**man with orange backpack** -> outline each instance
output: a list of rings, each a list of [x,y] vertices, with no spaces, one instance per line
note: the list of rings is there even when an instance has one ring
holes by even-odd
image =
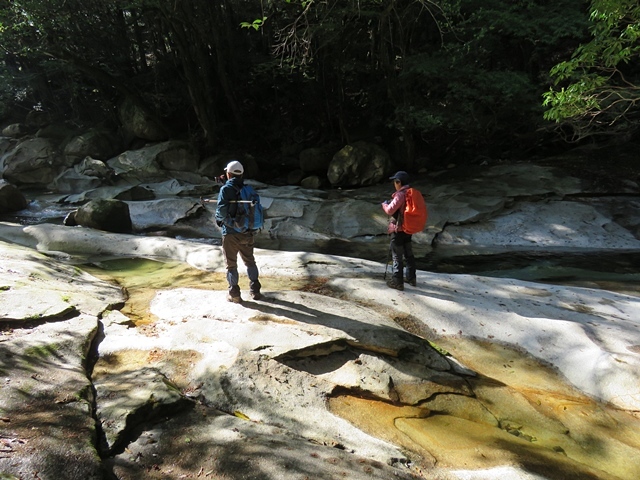
[[[427,213],[423,197],[419,191],[409,186],[409,174],[404,171],[398,171],[388,179],[393,180],[395,189],[391,199],[382,203],[382,207],[385,213],[391,217],[388,227],[388,232],[391,238],[390,243],[390,250],[392,257],[393,275],[387,282],[388,287],[404,291],[404,281],[416,287],[416,262],[412,247],[412,234],[422,231],[426,225]],[[403,278],[403,270],[405,270],[404,260],[406,260],[406,268],[405,275]]]

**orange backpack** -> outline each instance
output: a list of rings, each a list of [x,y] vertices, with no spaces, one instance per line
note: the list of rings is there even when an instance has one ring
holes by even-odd
[[[423,231],[427,223],[428,213],[426,205],[423,196],[420,191],[414,188],[410,188],[406,190],[405,199],[405,206],[403,214],[402,230],[408,234],[415,234]]]

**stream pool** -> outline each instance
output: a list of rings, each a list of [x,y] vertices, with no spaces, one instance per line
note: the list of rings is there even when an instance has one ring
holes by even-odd
[[[563,251],[556,251],[543,248],[531,250],[495,248],[448,247],[421,245],[414,243],[414,251],[419,269],[436,273],[467,274],[523,280],[542,283],[603,289],[636,296],[640,295],[640,251],[571,249]],[[256,247],[266,249],[288,251],[303,251],[359,258],[385,263],[389,263],[389,249],[386,235],[355,241],[334,240],[318,242],[284,239],[272,239],[267,235],[256,236]],[[0,220],[27,225],[43,223],[62,224],[64,218],[75,206],[61,205],[41,194],[40,199],[31,201],[28,208],[19,212],[0,216]],[[182,239],[219,246],[220,239]]]

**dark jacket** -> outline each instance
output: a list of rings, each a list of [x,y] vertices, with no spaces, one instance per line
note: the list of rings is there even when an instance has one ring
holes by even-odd
[[[242,177],[233,177],[226,182],[220,189],[218,197],[218,201],[215,216],[216,224],[222,228],[222,235],[232,234],[236,234],[240,233],[228,225],[228,219],[236,217],[235,216],[238,206],[238,204],[233,202],[238,199],[238,192],[244,185]]]

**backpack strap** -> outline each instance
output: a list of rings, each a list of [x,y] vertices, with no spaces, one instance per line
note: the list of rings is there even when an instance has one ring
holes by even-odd
[[[234,204],[245,203],[254,205],[258,202],[255,200],[242,200],[241,197],[241,192],[244,187],[240,188],[234,185],[234,189],[236,190],[237,198],[236,200],[230,200],[229,203],[236,203]]]
[[[246,215],[248,219],[248,224],[246,228],[250,231],[254,231],[255,213],[254,208],[259,202],[259,198],[255,192],[250,186],[244,185],[240,187],[233,185],[237,196],[236,200],[230,200],[229,203],[235,203],[235,211],[233,215],[229,214],[229,218],[231,223],[231,227],[238,231],[239,216],[241,218]],[[246,193],[245,195],[253,199],[242,200],[242,192],[246,187]],[[239,210],[239,204],[246,204],[247,206],[243,208],[241,213]],[[241,231],[244,231],[244,226]]]
[[[403,231],[402,227],[404,223],[404,213],[406,208],[407,202],[407,196],[408,192],[412,187],[406,189],[398,191],[397,194],[402,196],[402,202],[397,211],[398,215],[396,219],[396,231]]]

